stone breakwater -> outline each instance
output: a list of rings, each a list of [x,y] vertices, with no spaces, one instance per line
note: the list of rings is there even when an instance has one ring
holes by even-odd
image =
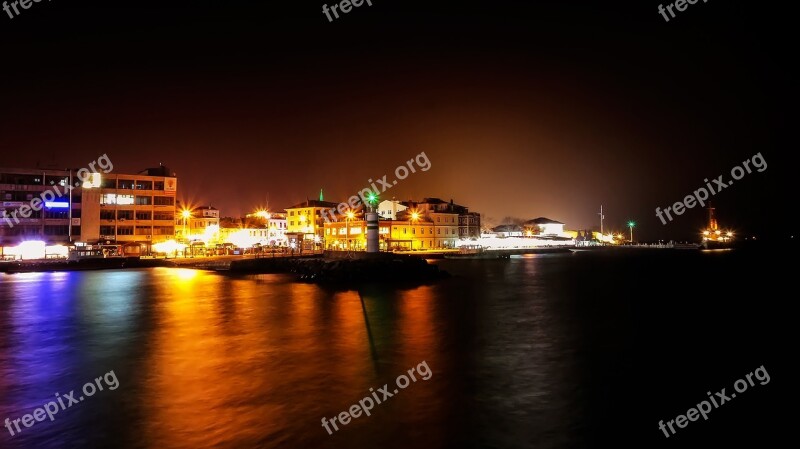
[[[230,272],[236,274],[279,273],[293,273],[302,281],[321,283],[360,283],[383,282],[412,282],[429,281],[449,277],[448,273],[420,258],[416,257],[381,253],[372,255],[363,253],[348,256],[327,252],[324,258],[295,259],[287,258],[238,260],[231,263]]]

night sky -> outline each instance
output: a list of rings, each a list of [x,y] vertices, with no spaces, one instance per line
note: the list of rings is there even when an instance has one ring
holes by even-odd
[[[382,198],[417,199],[428,196],[454,200],[484,214],[487,222],[499,224],[507,217],[528,219],[543,216],[562,221],[571,229],[598,226],[598,206],[605,205],[607,227],[623,231],[627,219],[637,220],[637,239],[696,238],[706,213],[695,208],[664,227],[654,214],[655,208],[669,206],[704,184],[760,151],[769,166],[763,173],[754,172],[714,197],[721,224],[746,234],[791,236],[783,213],[793,205],[791,126],[796,122],[793,17],[781,4],[714,0],[696,3],[667,23],[657,11],[659,2],[410,1],[373,0],[330,23],[321,10],[324,1],[104,2],[57,0],[36,3],[13,19],[0,10],[0,97],[0,167],[82,167],[107,152],[117,173],[130,173],[162,163],[178,173],[180,196],[194,204],[212,204],[231,217],[267,204],[275,211],[325,192],[325,200],[342,201],[385,173],[391,181],[396,167],[424,150],[433,168],[416,172],[383,194]]]

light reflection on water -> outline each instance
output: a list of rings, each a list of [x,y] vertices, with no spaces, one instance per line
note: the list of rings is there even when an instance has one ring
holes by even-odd
[[[570,270],[575,259],[567,255],[492,261],[443,261],[457,276],[439,283],[404,289],[369,286],[354,292],[294,282],[284,274],[234,277],[183,269],[164,269],[4,275],[0,281],[0,419],[21,417],[52,398],[114,369],[121,386],[115,391],[104,391],[17,436],[0,435],[0,447],[21,448],[117,447],[121,448],[402,447],[549,447],[582,446],[591,383],[585,377],[594,362],[591,348],[619,346],[615,331],[586,336],[587,329],[598,331],[576,305],[583,288]],[[332,418],[362,398],[425,360],[434,374],[429,380],[415,383],[331,436],[321,427],[321,417]],[[611,323],[618,312],[612,310],[603,322]],[[594,264],[579,274],[592,275]]]

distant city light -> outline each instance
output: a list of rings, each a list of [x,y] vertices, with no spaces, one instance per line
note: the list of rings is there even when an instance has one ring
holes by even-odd
[[[157,243],[152,246],[154,251],[160,253],[164,253],[168,254],[173,253],[180,251],[184,251],[187,245],[180,243],[178,243],[174,240],[171,240],[163,242]]]
[[[271,214],[266,210],[259,210],[254,213],[254,214],[256,217],[267,220],[271,218]]]
[[[18,246],[10,248],[6,248],[4,252],[5,254],[19,257],[23,259],[44,259],[46,255],[46,244],[42,241],[23,241]]]
[[[56,209],[54,208],[64,209],[69,208],[69,203],[65,202],[56,202],[48,201],[46,202],[45,203],[45,207],[49,209]]]
[[[252,247],[258,243],[261,243],[260,239],[254,236],[250,235],[249,231],[244,229],[233,233],[228,236],[227,243],[231,243],[240,248],[248,248]]]

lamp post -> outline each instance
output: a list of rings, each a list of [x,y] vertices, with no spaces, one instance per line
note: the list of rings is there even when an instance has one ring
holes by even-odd
[[[191,217],[191,211],[187,209],[184,209],[181,214],[183,219],[183,239],[187,239],[186,231],[187,219]]]
[[[191,211],[187,209],[183,209],[181,213],[181,215],[183,219],[183,229],[182,236],[184,240],[188,243],[187,232],[186,228],[187,224],[187,219],[191,217]],[[186,248],[184,248],[184,257],[186,257]]]
[[[633,242],[633,228],[635,227],[636,223],[633,221],[629,221],[627,224],[630,229],[630,237],[631,245]]]
[[[346,216],[345,223],[346,221],[346,246],[348,251],[352,250],[351,249],[350,230],[350,223],[353,219],[355,215],[353,211],[351,210],[352,211],[347,211]]]
[[[413,211],[411,214],[411,220],[413,224],[418,224],[419,218],[419,214],[417,211]],[[412,239],[411,244],[411,248],[413,251],[413,240],[415,239]],[[413,226],[412,228],[412,234],[413,232]],[[415,233],[412,235],[416,235]]]

